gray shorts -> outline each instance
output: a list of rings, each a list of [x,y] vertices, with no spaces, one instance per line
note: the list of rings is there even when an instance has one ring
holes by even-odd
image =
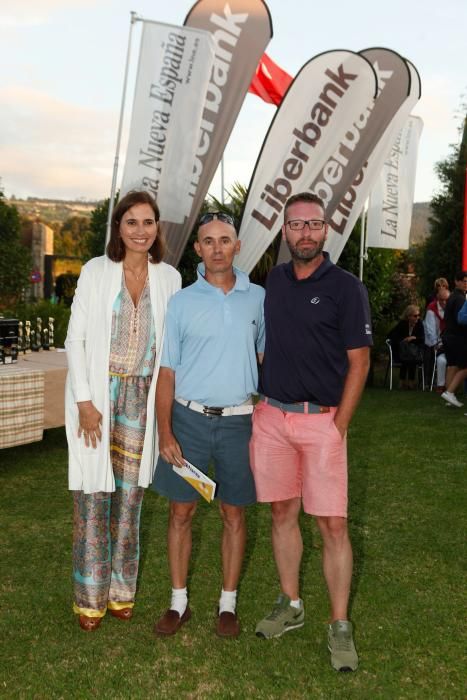
[[[214,479],[217,484],[216,498],[229,505],[244,506],[256,503],[255,487],[249,461],[249,442],[251,435],[251,415],[225,416],[206,416],[181,405],[175,401],[173,405],[172,420],[172,430],[181,447],[183,456],[207,475],[210,463],[214,464]],[[188,483],[173,471],[172,466],[159,456],[156,468],[152,489],[171,500],[178,502],[192,502],[200,498],[200,494]]]

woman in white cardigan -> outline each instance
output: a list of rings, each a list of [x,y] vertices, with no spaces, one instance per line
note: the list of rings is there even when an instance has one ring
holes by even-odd
[[[110,239],[105,256],[93,259],[83,266],[72,306],[66,342],[69,369],[66,388],[66,429],[69,448],[69,487],[74,493],[73,559],[74,610],[84,631],[96,630],[108,608],[112,615],[124,620],[132,618],[139,561],[139,522],[144,489],[152,482],[157,441],[155,418],[155,388],[160,361],[166,307],[169,299],[181,286],[180,275],[174,268],[162,262],[164,243],[159,226],[159,209],[148,192],[130,192],[118,204],[113,213]]]

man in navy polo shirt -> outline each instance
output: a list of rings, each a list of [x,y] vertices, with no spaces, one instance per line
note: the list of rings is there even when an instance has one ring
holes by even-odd
[[[272,545],[280,580],[281,594],[271,613],[257,625],[256,635],[265,638],[277,637],[304,624],[304,607],[299,595],[299,571],[303,547],[298,518],[302,504],[305,512],[315,516],[323,541],[323,569],[331,605],[331,623],[327,634],[332,666],[341,671],[357,669],[358,661],[347,611],[352,571],[352,551],[347,529],[347,473],[346,432],[362,393],[369,367],[369,347],[372,343],[369,306],[366,289],[356,277],[332,264],[323,247],[328,233],[323,201],[312,193],[303,193],[291,197],[286,203],[282,231],[292,256],[291,262],[275,267],[268,276],[265,304],[266,344],[260,386],[260,400],[254,412],[250,457],[259,501],[272,503]]]
[[[155,634],[172,635],[191,617],[186,586],[191,548],[191,525],[199,493],[172,470],[172,465],[183,466],[183,457],[206,473],[211,459],[214,464],[223,526],[222,547],[223,581],[215,632],[222,637],[237,637],[240,629],[236,613],[236,591],[243,559],[246,539],[245,506],[256,502],[254,482],[250,468],[248,447],[251,434],[252,395],[257,393],[257,356],[264,350],[264,289],[249,282],[248,276],[233,266],[233,261],[240,248],[232,217],[216,211],[201,216],[195,249],[204,262],[198,266],[198,281],[173,296],[167,308],[165,337],[156,392],[156,407],[160,453],[153,486],[156,491],[170,500],[168,535],[168,555],[173,589],[170,607],[156,623]]]

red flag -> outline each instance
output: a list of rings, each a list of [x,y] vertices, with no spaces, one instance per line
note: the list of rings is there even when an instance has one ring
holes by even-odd
[[[266,102],[277,105],[281,103],[283,97],[292,81],[292,77],[282,69],[264,52],[256,69],[256,71],[248,90],[249,92],[258,96]]]

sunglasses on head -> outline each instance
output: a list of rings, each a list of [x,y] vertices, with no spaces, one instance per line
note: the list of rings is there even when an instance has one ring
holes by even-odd
[[[234,218],[230,215],[226,213],[222,212],[208,212],[200,216],[198,222],[198,226],[201,226],[210,222],[216,219],[224,223],[231,225],[235,228],[235,223]]]

